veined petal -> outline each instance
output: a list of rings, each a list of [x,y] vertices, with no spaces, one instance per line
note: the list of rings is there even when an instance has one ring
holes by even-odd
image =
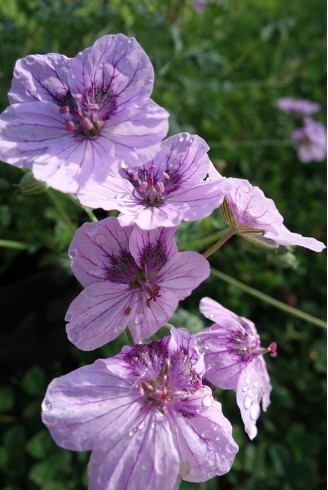
[[[133,309],[135,301],[135,296],[129,285],[107,282],[95,283],[90,285],[79,294],[72,302],[67,312],[65,319],[69,322],[66,327],[67,334],[70,341],[75,345],[82,350],[93,350],[109,342],[117,337],[125,328],[130,318],[129,315],[133,315]]]
[[[115,445],[110,443],[106,449],[93,451],[90,461],[88,470],[90,482],[89,490],[115,490],[119,489],[140,490],[177,490],[180,479],[178,473],[179,468],[177,451],[174,445],[169,425],[165,417],[157,419],[151,411],[138,428],[132,428],[127,434],[122,434],[120,439]]]
[[[219,402],[213,400],[211,406],[206,407],[203,403],[203,399],[192,400],[193,406],[197,401],[198,405],[198,410],[193,409],[194,413],[190,416],[185,416],[179,412],[170,416],[171,428],[180,459],[180,474],[185,481],[198,482],[205,481],[217,475],[222,475],[228,472],[231,467],[238,448],[231,435],[232,431],[231,425],[227,419],[223,416],[221,406]]]
[[[119,439],[122,431],[128,431],[133,419],[137,425],[143,418],[139,391],[133,386],[133,381],[126,376],[126,366],[123,360],[116,355],[113,359],[99,360],[89,366],[84,366],[68,374],[55,379],[49,384],[42,406],[42,420],[47,426],[57,444],[65,448],[78,451],[94,449],[97,444],[111,440],[112,444]]]
[[[112,259],[124,252],[129,253],[129,239],[132,229],[129,227],[123,228],[119,226],[117,219],[111,217],[96,223],[84,223],[76,232],[69,248],[68,253],[72,260],[71,264],[74,274],[83,286],[85,287],[96,282],[101,282],[108,279],[108,272],[112,263]]]
[[[134,227],[129,242],[130,251],[138,266],[150,272],[160,270],[168,259],[174,256],[178,251],[174,237],[177,228],[158,228],[150,231],[142,230],[138,227]]]
[[[133,186],[128,180],[116,178],[109,175],[104,181],[100,183],[93,179],[89,179],[83,187],[78,190],[77,196],[83,205],[93,208],[101,208],[105,210],[112,210],[116,209],[124,212],[125,209],[130,208],[134,210],[135,206],[138,206],[138,201],[133,194]],[[140,209],[143,209],[143,206],[139,206]]]
[[[153,87],[154,75],[153,68],[149,59],[145,52],[134,38],[129,38],[122,34],[115,35],[106,35],[97,40],[92,47],[86,49],[77,55],[70,63],[69,78],[69,84],[72,93],[82,93],[88,90],[93,91],[99,86],[105,86],[109,88],[116,100],[117,106],[128,104],[135,103],[135,99],[139,100],[150,96]]]
[[[208,261],[201,255],[195,252],[179,252],[167,262],[159,274],[158,279],[158,284],[165,290],[167,289],[175,293],[180,300],[191,294],[192,290],[194,289],[210,275],[210,269]]]
[[[291,232],[283,225],[281,225],[278,236],[268,232],[265,235],[265,237],[274,240],[277,244],[286,246],[291,245],[295,245],[304,247],[316,252],[320,252],[327,247],[321,242],[311,237],[305,237],[299,234]]]
[[[154,230],[159,227],[176,227],[179,225],[189,208],[188,204],[181,202],[178,206],[173,203],[166,202],[162,205],[157,207],[146,207],[145,205],[136,207],[132,203],[125,207],[118,219],[121,225],[124,226],[135,224],[140,228],[144,230]]]
[[[67,69],[70,59],[64,55],[51,53],[43,55],[30,55],[18,60],[15,65],[14,74],[10,91],[8,97],[11,104],[22,102],[32,102],[37,100],[44,102],[52,102],[56,103],[57,98],[66,94],[68,89],[67,78]]]
[[[263,409],[266,410],[270,402],[270,398],[271,386],[265,364],[262,356],[258,356],[243,370],[239,379],[237,389],[237,403],[240,409],[243,422],[245,426],[245,430],[251,439],[254,439],[257,433],[256,422],[260,414],[260,404],[262,400]]]

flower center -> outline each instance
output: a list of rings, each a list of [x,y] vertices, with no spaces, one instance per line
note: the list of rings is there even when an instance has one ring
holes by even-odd
[[[277,357],[277,346],[276,342],[272,342],[267,348],[262,348],[257,337],[247,332],[245,327],[245,331],[240,331],[236,333],[231,337],[230,344],[230,349],[240,357],[241,361],[246,362],[250,362],[255,356],[263,354],[268,353],[273,357]],[[247,327],[247,325],[244,326]]]
[[[96,88],[92,88],[84,94],[72,94],[69,89],[63,97],[57,97],[56,102],[59,107],[59,112],[64,118],[66,131],[72,133],[77,136],[90,138],[98,136],[105,121],[109,119],[114,113],[116,109],[116,98],[108,86],[101,86]]]
[[[141,169],[136,168],[133,170],[125,170],[126,177],[132,184],[135,189],[135,192],[138,198],[144,202],[148,207],[159,206],[165,199],[165,198],[179,187],[179,174],[176,168],[166,168],[165,171],[158,169],[155,164],[151,163],[150,165]]]

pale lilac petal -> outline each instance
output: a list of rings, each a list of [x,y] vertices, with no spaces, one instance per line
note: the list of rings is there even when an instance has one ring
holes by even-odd
[[[213,210],[219,207],[222,203],[227,192],[227,186],[226,188],[227,179],[222,179],[221,181],[200,183],[188,189],[181,189],[168,198],[168,203],[173,204],[179,209],[179,205],[184,203],[188,205],[189,209],[186,210],[182,218],[187,221],[193,221],[205,218],[211,214]]]
[[[232,322],[232,326],[236,325],[236,321],[238,324],[238,316],[233,312],[227,309],[220,304],[216,301],[208,297],[205,297],[201,299],[199,308],[201,313],[207,318],[212,321],[221,325],[226,325]]]
[[[143,230],[154,230],[159,227],[177,227],[180,223],[189,208],[188,204],[181,202],[178,207],[175,203],[166,202],[163,206],[145,208],[145,206],[138,206],[136,207],[132,204],[126,207],[118,219],[122,226],[127,226],[134,223]]]
[[[80,53],[70,62],[69,79],[69,83],[72,93],[83,93],[86,88],[91,89],[100,85],[105,86],[109,86],[117,102],[118,107],[133,103],[137,100],[150,96],[153,87],[154,75],[153,68],[148,57],[137,41],[122,34],[106,35],[97,40],[92,47],[86,49]]]
[[[285,112],[295,113],[301,115],[307,115],[312,114],[320,110],[320,104],[311,101],[300,99],[295,99],[288,97],[282,97],[277,100],[277,104],[280,109]]]
[[[90,285],[79,294],[72,302],[67,312],[65,319],[69,322],[66,326],[66,329],[69,340],[77,347],[86,351],[95,349],[109,342],[117,337],[125,328],[129,320],[129,314],[133,315],[133,309],[135,301],[135,296],[128,285],[107,282],[95,283]]]
[[[121,439],[115,444],[110,444],[102,450],[93,451],[88,468],[89,480],[89,490],[108,490],[121,489],[138,490],[142,489],[157,490],[177,490],[180,479],[178,473],[179,468],[178,455],[172,437],[169,424],[165,418],[156,419],[151,412],[138,427],[134,428],[132,423],[129,433],[121,433]]]
[[[196,287],[209,277],[210,273],[210,267],[208,261],[201,255],[195,252],[179,252],[167,262],[161,271],[160,271],[158,283],[162,289],[172,291],[177,295],[180,300],[188,296],[192,291]]]
[[[161,147],[161,152],[154,160],[157,172],[168,171],[173,168],[177,168],[181,176],[180,185],[187,186],[200,183],[206,177],[210,163],[207,153],[209,148],[205,141],[197,135],[191,135],[188,133],[181,133],[170,137],[163,141]]]
[[[67,69],[70,59],[63,55],[51,53],[43,55],[29,55],[24,58],[17,60],[14,71],[14,76],[12,82],[11,89],[8,95],[9,100],[11,104],[21,102],[46,101],[56,103],[57,98],[64,95],[67,91],[68,87],[67,80]]]
[[[15,104],[7,108],[0,116],[0,136],[1,140],[0,153],[0,159],[11,164],[22,167],[29,162],[33,162],[36,157],[42,154],[50,144],[59,144],[65,146],[70,140],[62,118],[58,111],[58,106],[50,102],[27,102],[20,104]]]
[[[237,391],[237,403],[241,412],[242,419],[245,425],[245,430],[251,439],[254,439],[257,433],[256,422],[260,414],[260,404],[262,400],[263,409],[266,410],[270,402],[270,397],[271,387],[265,364],[262,356],[260,356],[253,359],[253,360],[242,372],[238,382]]]
[[[174,238],[176,230],[176,228],[159,228],[149,231],[144,231],[137,227],[134,227],[129,240],[129,245],[130,251],[136,262],[139,267],[144,268],[146,267],[148,272],[161,269],[161,268],[167,260],[178,253],[178,249]]]
[[[133,388],[133,382],[128,376],[124,376],[126,369],[125,362],[116,357],[106,360],[98,360],[90,366],[84,366],[68,374],[53,380],[48,387],[42,406],[42,420],[48,427],[56,443],[62,447],[73,450],[92,450],[101,440],[107,444],[109,439],[113,441],[117,440],[124,429],[127,433],[131,424],[131,420],[140,420],[140,395],[137,390]]]
[[[101,208],[105,210],[113,210],[115,209],[121,211],[130,208],[133,210],[138,206],[138,201],[133,194],[133,186],[128,180],[116,178],[109,175],[104,181],[100,183],[93,179],[89,179],[88,183],[80,189],[78,191],[77,196],[83,205],[93,208]],[[145,208],[139,204],[139,212]]]
[[[200,398],[192,401],[194,413],[190,416],[186,417],[178,413],[170,416],[171,428],[180,457],[180,472],[183,479],[192,482],[198,482],[205,481],[217,475],[222,475],[228,472],[231,467],[238,448],[232,437],[232,428],[230,423],[222,414],[221,404],[207,396],[204,400]],[[207,403],[211,403],[211,406],[206,406]]]
[[[304,237],[299,234],[291,232],[283,225],[279,229],[279,235],[274,235],[269,232],[265,234],[265,237],[274,240],[277,244],[287,246],[291,246],[295,245],[304,247],[316,252],[320,252],[327,247],[321,242],[311,237]]]
[[[108,279],[108,271],[112,263],[112,258],[125,252],[129,254],[129,239],[132,229],[127,227],[122,229],[115,218],[108,218],[96,223],[85,223],[77,230],[69,248],[68,253],[72,261],[71,263],[74,274],[83,286],[85,287],[96,282],[101,282]]]

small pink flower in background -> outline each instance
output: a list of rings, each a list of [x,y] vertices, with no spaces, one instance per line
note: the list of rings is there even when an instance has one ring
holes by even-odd
[[[321,161],[326,159],[327,153],[327,131],[325,126],[320,122],[316,121],[309,117],[304,119],[304,127],[295,129],[292,133],[292,141],[296,147],[299,160],[304,163],[308,163],[312,161]]]
[[[221,208],[224,218],[228,225],[244,238],[256,244],[272,248],[276,248],[280,245],[297,245],[307,248],[316,252],[320,252],[326,247],[322,242],[310,237],[304,237],[299,234],[291,232],[287,229],[283,223],[283,218],[277,209],[273,200],[266,197],[260,188],[250,184],[248,180],[233,178],[227,178],[227,184],[230,185],[230,189],[227,193]]]
[[[265,412],[270,402],[270,393],[272,389],[263,356],[267,351],[275,358],[277,346],[273,341],[267,349],[260,347],[260,340],[254,325],[250,320],[238,316],[210,298],[202,298],[200,305],[200,310],[204,316],[214,322],[212,326],[197,334],[198,342],[201,351],[204,355],[206,369],[204,376],[214,385],[222,389],[234,389],[237,393],[237,403],[240,409],[246,432],[252,440],[257,434],[256,422],[260,414],[260,402]]]
[[[122,226],[136,224],[143,229],[154,229],[160,226],[167,227],[177,226],[182,220],[192,221],[204,218],[222,203],[226,189],[226,179],[218,174],[216,182],[204,181],[209,172],[212,165],[207,154],[209,148],[203,139],[196,135],[192,136],[187,133],[181,133],[162,141],[161,149],[155,158],[141,167],[122,169],[120,178],[114,178],[110,176],[100,185],[95,181],[90,180],[87,184],[78,194],[80,201],[86,206],[108,210],[116,209],[122,212],[118,219]]]
[[[108,218],[96,223],[86,223],[78,229],[69,248],[69,254],[72,260],[72,268],[76,277],[85,288],[71,304],[66,315],[68,336],[71,342],[82,350],[92,350],[101,346],[114,339],[128,326],[135,342],[151,337],[167,322],[177,307],[179,301],[185,298],[203,281],[210,275],[210,269],[207,260],[201,255],[195,252],[178,252],[174,238],[175,228],[161,228],[151,231],[144,231],[134,226],[122,228],[116,218]]]
[[[168,129],[168,113],[150,99],[154,78],[153,68],[147,55],[135,39],[120,34],[104,36],[72,59],[60,54],[31,55],[17,61],[9,98],[11,105],[0,115],[0,158],[5,162],[18,166],[32,169],[36,178],[61,191],[75,193],[92,175],[99,183],[110,173],[115,174],[122,160],[134,165],[147,161],[153,156]]]
[[[195,11],[202,12],[205,10],[207,4],[207,0],[195,0],[193,3],[192,7]]]
[[[172,490],[178,488],[181,479],[192,482],[201,482],[229,472],[238,448],[231,435],[232,429],[228,420],[223,416],[220,403],[214,400],[210,388],[202,384],[204,368],[203,358],[196,349],[194,337],[185,330],[171,327],[171,337],[131,347],[124,347],[120,353],[109,359],[97,360],[94,364],[80,368],[51,382],[42,405],[42,419],[59,446],[76,451],[92,450],[88,469],[90,490],[126,489],[133,490]]]
[[[306,100],[289,98],[290,97],[282,97],[277,100],[277,104],[280,109],[285,112],[292,113],[301,116],[306,116],[315,113],[319,111],[321,106],[318,103]]]

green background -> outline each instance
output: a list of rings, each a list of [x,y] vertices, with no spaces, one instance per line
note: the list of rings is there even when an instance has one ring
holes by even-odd
[[[318,101],[323,107],[316,117],[324,123],[326,84],[325,2],[321,0],[253,0],[209,1],[204,13],[194,12],[191,1],[140,1],[0,0],[0,107],[5,110],[15,60],[28,54],[58,52],[72,57],[104,34],[121,32],[136,37],[151,59],[155,70],[154,100],[170,112],[170,135],[182,131],[199,134],[209,143],[211,159],[223,175],[249,179],[275,201],[289,228],[293,231],[325,241],[326,209],[326,162],[301,164],[288,139],[296,121],[276,108],[276,99],[282,95]],[[86,471],[88,453],[75,454],[57,447],[40,421],[40,405],[50,380],[96,358],[115,354],[126,341],[124,336],[108,346],[90,353],[84,353],[71,346],[65,336],[64,313],[78,291],[77,282],[71,275],[66,251],[75,228],[88,219],[87,215],[66,197],[54,191],[31,197],[18,192],[17,186],[23,171],[0,163],[0,238],[20,242],[20,247],[0,247],[0,305],[2,313],[0,340],[0,487],[5,490],[79,490],[87,487]],[[224,413],[231,420],[240,449],[230,474],[201,485],[182,483],[183,490],[196,488],[254,490],[260,489],[311,490],[326,488],[325,470],[326,454],[326,334],[324,329],[277,309],[219,278],[213,276],[182,303],[174,319],[176,325],[196,329],[208,324],[197,312],[199,299],[207,294],[240,315],[251,318],[256,324],[264,346],[276,340],[279,352],[277,359],[266,358],[273,388],[270,408],[260,417],[258,437],[251,443],[244,432],[233,393],[217,391]],[[325,253],[318,254],[301,248],[279,250],[278,254],[254,247],[235,236],[210,259],[211,265],[229,276],[320,319],[325,319]],[[217,211],[205,221],[182,225],[178,233],[179,248],[205,251],[224,224]]]

